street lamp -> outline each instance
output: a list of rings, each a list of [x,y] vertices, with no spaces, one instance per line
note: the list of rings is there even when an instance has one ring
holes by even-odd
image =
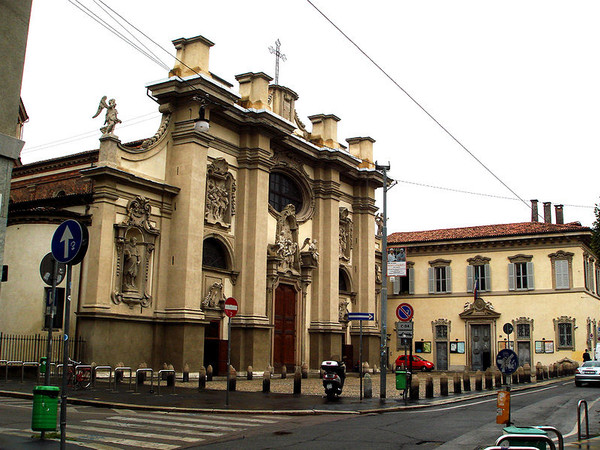
[[[195,121],[194,126],[194,130],[201,132],[208,132],[210,126],[209,121],[206,117],[206,110],[207,100],[200,97],[196,96],[192,99],[200,102],[199,113],[199,117]]]
[[[375,168],[383,173],[383,218],[382,241],[382,277],[383,279],[381,293],[381,328],[380,349],[381,361],[380,365],[381,369],[380,376],[380,398],[385,400],[386,396],[387,353],[387,172],[390,168],[389,161],[387,165],[381,165],[376,163]]]

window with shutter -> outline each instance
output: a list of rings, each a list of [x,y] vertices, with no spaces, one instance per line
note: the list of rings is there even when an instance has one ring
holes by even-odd
[[[555,277],[556,289],[570,289],[569,272],[569,262],[566,260],[555,260]]]
[[[449,293],[453,290],[451,289],[452,285],[450,262],[452,261],[439,259],[434,261],[430,261],[431,266],[428,270],[429,294]]]

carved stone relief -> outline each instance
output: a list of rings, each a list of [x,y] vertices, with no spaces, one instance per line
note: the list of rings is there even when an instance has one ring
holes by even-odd
[[[208,276],[205,281],[207,282],[207,288],[206,293],[201,303],[201,309],[206,310],[210,309],[217,310],[223,310],[226,297],[225,299],[223,284],[221,279],[209,278]]]
[[[269,244],[267,249],[269,259],[276,261],[277,271],[281,273],[285,273],[289,272],[293,275],[299,275],[300,271],[300,265],[298,241],[298,225],[295,215],[295,207],[289,203],[281,212],[277,222],[276,235],[276,239],[275,244]]]
[[[156,238],[160,235],[160,231],[154,227],[150,220],[150,213],[151,209],[149,200],[144,197],[138,196],[127,205],[127,216],[122,223],[114,225],[115,231],[115,242],[117,258],[114,284],[115,288],[112,295],[112,299],[115,304],[125,303],[132,307],[136,304],[146,308],[151,304],[150,281],[150,274]]]
[[[227,162],[224,158],[217,158],[208,166],[207,173],[206,202],[205,221],[210,224],[217,224],[228,229],[231,225],[232,217],[235,213],[235,207],[236,185],[233,175],[229,172],[229,166]]]
[[[352,220],[349,216],[350,213],[347,207],[340,207],[339,212],[339,258],[345,261],[350,261],[351,252],[353,245],[353,224]]]
[[[349,311],[348,310],[348,306],[349,302],[344,299],[339,299],[339,308],[338,306],[339,314],[339,321],[342,322],[348,322],[348,315]]]

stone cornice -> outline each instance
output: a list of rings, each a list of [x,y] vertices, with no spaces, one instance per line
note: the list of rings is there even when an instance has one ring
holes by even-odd
[[[152,192],[156,194],[172,197],[179,193],[180,188],[178,187],[144,178],[117,168],[109,166],[102,166],[89,169],[81,170],[82,175],[87,176],[95,180],[96,184],[94,189],[95,195],[105,181],[116,181],[123,184],[143,189],[148,192]]]
[[[23,177],[29,175],[38,175],[42,173],[50,172],[61,169],[70,168],[77,170],[77,166],[94,165],[98,160],[99,150],[94,150],[85,152],[65,157],[41,161],[25,165],[13,167],[12,178],[14,181],[18,181],[19,177]]]
[[[213,138],[210,134],[198,132],[194,128],[195,120],[185,120],[187,121],[176,122],[174,129],[171,135],[174,145],[193,143],[204,147],[208,147]]]
[[[268,151],[258,148],[244,148],[239,150],[239,154],[237,159],[238,165],[238,169],[262,169],[266,171],[270,171],[274,164],[273,155]]]
[[[343,194],[340,188],[340,184],[336,182],[331,181],[319,180],[313,180],[313,190],[316,198],[325,198],[338,200]]]

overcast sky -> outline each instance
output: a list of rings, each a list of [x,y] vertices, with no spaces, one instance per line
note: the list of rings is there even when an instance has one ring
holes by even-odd
[[[523,200],[537,199],[565,205],[565,221],[593,225],[593,208],[600,194],[598,179],[600,136],[599,1],[399,1],[311,0],[484,165]],[[388,232],[529,221],[532,212],[383,74],[305,0],[268,1],[254,0],[207,1],[103,0],[112,8],[169,52],[151,47],[169,68],[174,65],[172,39],[202,35],[215,43],[210,55],[210,70],[239,88],[234,75],[252,71],[274,75],[275,60],[268,50],[279,38],[287,60],[280,65],[280,83],[298,93],[297,112],[310,130],[309,114],[330,113],[339,116],[338,140],[367,135],[375,139],[375,159],[391,165],[390,176],[401,181],[388,191]],[[152,136],[160,123],[157,105],[146,96],[146,85],[166,77],[168,72],[95,22],[66,0],[33,0],[22,95],[30,119],[25,127],[22,160],[26,163],[97,148],[104,115],[92,120],[102,95],[116,99],[122,124],[114,132],[125,142]],[[84,5],[99,11],[93,0],[80,0]]]

